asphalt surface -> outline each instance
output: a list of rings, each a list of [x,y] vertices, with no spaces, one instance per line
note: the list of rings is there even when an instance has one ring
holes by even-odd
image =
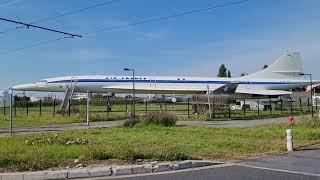
[[[15,135],[19,135],[39,133],[52,132],[56,132],[70,130],[82,129],[99,128],[103,128],[123,124],[125,120],[120,120],[116,121],[111,121],[91,122],[89,127],[84,123],[62,124],[48,125],[14,128],[13,131]],[[253,127],[253,126],[269,124],[278,123],[283,123],[287,122],[287,117],[283,117],[279,118],[262,119],[250,120],[241,120],[219,121],[177,121],[177,125],[197,126],[210,127],[215,127],[236,128]],[[0,136],[9,136],[9,129],[7,128],[5,129],[0,129]],[[298,119],[298,117],[295,118]]]
[[[175,173],[166,173],[154,175],[150,175],[140,176],[106,178],[104,179],[132,180],[196,180],[215,180],[213,179],[222,180],[319,180],[320,177],[308,175],[289,173],[277,171],[259,169],[255,168],[250,168],[241,166],[233,165],[235,166],[230,166],[210,168],[200,169],[195,170],[191,171],[182,171]],[[102,179],[104,178],[99,178]]]
[[[210,180],[214,179],[221,180],[289,180],[320,180],[320,145],[308,149],[300,150],[295,152],[269,156],[246,160],[219,166],[213,166],[209,167],[186,170],[150,174],[114,177],[102,178],[90,178],[96,180],[107,179],[130,180],[195,180]]]
[[[248,167],[252,166],[257,167],[271,168],[276,169],[280,169],[288,171],[300,172],[312,174],[316,174],[320,175],[320,145],[315,146],[299,150],[289,153],[287,153],[279,155],[268,156],[260,158],[257,158],[236,162],[242,165],[244,165]]]

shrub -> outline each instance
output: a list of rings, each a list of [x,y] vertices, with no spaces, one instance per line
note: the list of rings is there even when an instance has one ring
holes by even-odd
[[[141,120],[142,123],[149,124],[155,124],[167,126],[175,126],[176,122],[178,119],[178,117],[170,113],[164,112],[153,112],[148,114],[144,117]]]
[[[129,119],[125,121],[123,125],[125,126],[123,127],[132,127],[140,121],[136,119]]]

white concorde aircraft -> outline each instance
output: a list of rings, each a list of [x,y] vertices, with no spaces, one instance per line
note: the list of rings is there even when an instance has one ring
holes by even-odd
[[[264,96],[278,96],[292,94],[288,90],[301,87],[304,87],[310,84],[310,80],[303,75],[304,71],[299,52],[288,52],[281,56],[271,65],[267,68],[252,74],[241,77],[233,78],[194,77],[180,76],[135,76],[135,92],[142,94],[204,94],[209,92],[211,94],[225,94],[232,93],[237,95]],[[133,85],[133,77],[126,75],[122,76],[90,75],[88,76],[71,76],[50,78],[31,84],[25,84],[14,86],[13,85],[12,90],[19,91],[32,91],[55,92],[67,92],[71,87],[73,92],[87,93],[85,92],[98,93],[132,93]]]

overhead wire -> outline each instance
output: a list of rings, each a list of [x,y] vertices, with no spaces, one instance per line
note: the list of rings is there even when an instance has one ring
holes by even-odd
[[[119,1],[121,0],[110,0],[102,2],[92,5],[79,9],[71,11],[64,13],[49,17],[37,20],[30,23],[31,24],[35,24],[43,22],[54,19],[70,15],[78,13],[91,9],[95,8],[109,4]],[[0,31],[0,34],[3,34],[12,31],[22,28],[25,28],[25,26],[21,26],[13,28],[12,28],[2,31]]]

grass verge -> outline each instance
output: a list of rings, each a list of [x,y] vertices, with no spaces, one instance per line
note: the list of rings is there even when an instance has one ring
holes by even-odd
[[[130,128],[120,127],[71,131],[59,133],[52,133],[33,135],[5,137],[0,138],[0,171],[10,171],[39,170],[62,166],[72,166],[74,159],[78,158],[82,163],[103,162],[114,160],[119,160],[123,162],[133,161],[139,159],[171,161],[189,159],[201,159],[232,160],[270,153],[284,152],[286,148],[286,135],[285,131],[289,126],[284,124],[280,125],[268,125],[249,128],[217,128],[195,127],[181,126],[183,127],[167,127],[153,124],[147,125],[140,123]],[[320,125],[317,123],[304,122],[289,127],[294,131],[294,144],[295,148],[312,145],[320,142]]]

